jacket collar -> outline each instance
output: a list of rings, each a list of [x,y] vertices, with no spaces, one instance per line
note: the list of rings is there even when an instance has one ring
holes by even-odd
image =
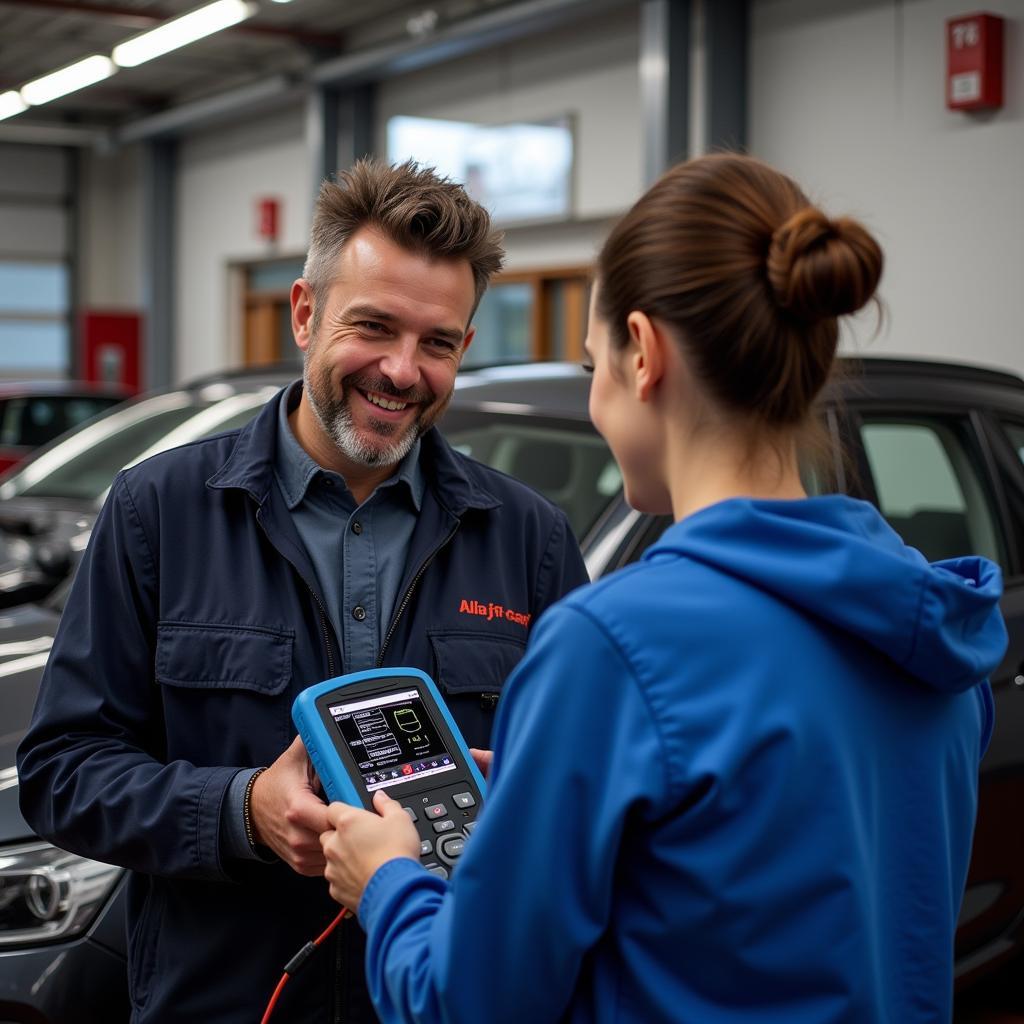
[[[274,482],[274,463],[277,447],[277,427],[280,405],[286,398],[290,384],[270,400],[250,423],[242,428],[226,461],[207,481],[207,486],[214,489],[241,489],[250,494],[260,505],[264,504]],[[421,438],[421,458],[428,489],[448,511],[459,517],[469,509],[492,509],[500,506],[502,502],[471,476],[436,428],[432,428]]]

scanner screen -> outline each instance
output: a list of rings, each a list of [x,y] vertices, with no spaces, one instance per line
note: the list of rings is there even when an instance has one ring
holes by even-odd
[[[343,701],[330,705],[329,710],[356,764],[368,792],[420,778],[453,770],[457,767],[455,757],[446,748],[417,690],[412,688]]]

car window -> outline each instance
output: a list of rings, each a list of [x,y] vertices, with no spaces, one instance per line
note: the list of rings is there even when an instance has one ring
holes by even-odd
[[[52,449],[41,459],[29,463],[0,487],[0,498],[6,499],[17,496],[36,497],[56,497],[89,500],[97,499],[111,483],[116,473],[136,456],[197,411],[191,404],[183,407],[164,408],[142,418],[127,422],[118,430],[119,425],[111,423],[112,429],[104,435],[96,437],[93,443],[84,443],[84,432],[77,432],[59,446],[63,451]],[[95,425],[112,422],[109,416]]]
[[[1020,424],[1004,421],[1002,425],[1013,447],[1022,463],[1024,463],[1024,424]]]
[[[122,399],[111,396],[74,396],[62,400],[63,414],[63,430],[69,430],[78,426],[114,405],[119,404]]]
[[[906,543],[918,549],[931,561],[977,553],[1002,563],[1003,557],[994,517],[965,423],[954,419],[912,418],[864,418],[860,432],[881,512]]]
[[[12,439],[17,436],[16,432],[17,416],[12,414],[10,400],[4,400],[0,402],[0,445],[9,446],[17,443]]]
[[[120,470],[173,446],[184,444],[239,426],[250,420],[278,389],[275,384],[255,390],[236,393],[230,386],[222,395],[211,389],[206,392],[170,392],[119,408],[84,426],[28,463],[0,485],[0,500],[19,496],[34,497],[54,497],[99,501]]]
[[[516,416],[491,413],[483,419],[452,410],[445,421],[444,434],[457,450],[523,481],[563,509],[577,538],[582,539],[601,513],[622,490],[621,474],[604,441],[588,426],[577,427]]]
[[[39,447],[117,403],[118,399],[106,396],[26,396],[9,399],[5,404],[0,425],[0,443],[11,446]]]

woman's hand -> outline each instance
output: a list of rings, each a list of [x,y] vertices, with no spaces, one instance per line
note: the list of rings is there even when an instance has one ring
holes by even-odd
[[[320,842],[326,862],[325,877],[329,883],[331,897],[356,914],[364,889],[373,875],[382,864],[396,857],[407,857],[419,861],[420,840],[415,827],[400,803],[391,799],[382,790],[375,793],[373,801],[377,814],[341,803],[333,803],[326,810],[331,829],[320,835]]]
[[[493,760],[493,750],[474,748],[469,748],[472,757],[478,769],[484,778],[488,778]]]

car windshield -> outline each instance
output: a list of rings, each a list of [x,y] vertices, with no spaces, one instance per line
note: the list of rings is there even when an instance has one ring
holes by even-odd
[[[459,451],[523,481],[563,509],[577,538],[582,540],[610,502],[620,494],[622,485],[621,473],[606,444],[586,421],[562,420],[547,417],[501,414],[491,410],[479,412],[461,409],[450,409],[441,428],[449,442]]]
[[[259,409],[278,389],[272,385],[253,391],[236,392],[230,385],[212,385],[198,392],[178,391],[155,396],[116,410],[88,424],[34,459],[0,485],[0,500],[21,497],[59,498],[100,502],[119,470],[166,449],[242,425],[253,417]]]

